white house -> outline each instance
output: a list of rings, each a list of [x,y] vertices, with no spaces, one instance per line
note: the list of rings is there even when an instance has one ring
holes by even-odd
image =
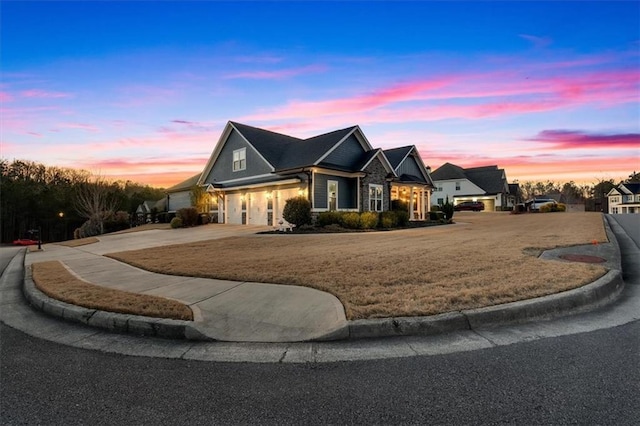
[[[441,205],[445,203],[447,198],[455,205],[465,201],[479,201],[484,203],[486,211],[499,211],[512,208],[516,198],[510,194],[505,171],[496,165],[464,169],[451,163],[446,163],[431,173],[431,177],[435,187],[432,199],[436,204]]]
[[[608,200],[608,214],[640,214],[640,183],[623,183],[614,188],[607,194]]]

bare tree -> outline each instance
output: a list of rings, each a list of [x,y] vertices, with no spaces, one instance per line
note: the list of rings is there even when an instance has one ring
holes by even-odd
[[[106,218],[117,209],[118,201],[111,190],[111,185],[101,176],[97,175],[92,179],[88,179],[77,187],[74,199],[74,206],[78,214],[82,217],[86,218],[95,225],[99,234],[104,234],[104,223]]]

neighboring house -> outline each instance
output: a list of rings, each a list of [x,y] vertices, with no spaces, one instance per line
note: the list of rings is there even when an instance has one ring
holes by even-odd
[[[165,209],[166,199],[162,199],[157,201],[149,201],[151,200],[144,201],[137,207],[136,212],[136,216],[137,222],[141,224],[150,222],[154,219],[152,210],[155,208],[155,213],[163,212]]]
[[[444,204],[448,198],[454,205],[464,201],[480,201],[484,203],[486,211],[497,211],[511,209],[516,199],[510,193],[505,172],[496,165],[464,169],[451,163],[446,163],[430,174],[436,188],[433,197],[438,205]]]
[[[234,122],[228,122],[203,171],[195,181],[186,181],[168,189],[169,212],[184,207],[191,187],[197,183],[211,194],[210,214],[220,223],[272,225],[281,219],[286,199],[305,195],[310,201],[314,215],[324,211],[385,211],[390,209],[392,199],[404,199],[413,213],[410,217],[414,219],[427,218],[430,204],[430,193],[433,185],[428,173],[415,147],[411,146],[385,151],[373,148],[359,127],[355,126],[305,139],[301,139]]]
[[[199,179],[202,174],[199,173],[167,189],[166,190],[165,207],[164,211],[170,214],[175,214],[179,209],[191,207],[191,191],[193,187],[197,185]]]
[[[608,214],[640,214],[640,183],[623,183],[614,188],[607,194],[608,202]]]

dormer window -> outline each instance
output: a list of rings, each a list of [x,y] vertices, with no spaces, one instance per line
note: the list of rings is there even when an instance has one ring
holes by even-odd
[[[234,150],[233,153],[233,172],[238,171],[245,170],[246,168],[246,148],[240,148],[242,149]]]

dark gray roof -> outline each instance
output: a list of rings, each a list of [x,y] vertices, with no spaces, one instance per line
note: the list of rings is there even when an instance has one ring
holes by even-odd
[[[445,180],[454,179],[465,179],[466,177],[464,170],[460,167],[450,163],[446,163],[431,173],[431,177],[433,181]]]
[[[327,152],[355,128],[354,126],[305,139],[301,139],[235,122],[230,122],[276,170],[284,170],[304,167],[313,165]]]
[[[640,194],[640,183],[632,182],[634,183],[625,183],[623,184],[624,186],[625,187],[634,194]]]
[[[196,185],[201,175],[200,173],[198,174],[193,176],[171,187],[166,190],[168,192],[177,192],[187,190],[191,188],[195,185]]]
[[[445,164],[430,174],[434,181],[456,179],[467,179],[485,191],[486,194],[498,194],[506,191],[505,187],[506,177],[503,169],[499,169],[497,165],[488,166],[464,169],[450,163]]]
[[[429,183],[423,178],[408,174],[403,174],[399,177],[399,181],[403,183],[418,183],[422,184]]]
[[[409,153],[414,146],[405,146],[403,147],[396,148],[385,150],[383,151],[389,162],[395,171],[402,161]]]

